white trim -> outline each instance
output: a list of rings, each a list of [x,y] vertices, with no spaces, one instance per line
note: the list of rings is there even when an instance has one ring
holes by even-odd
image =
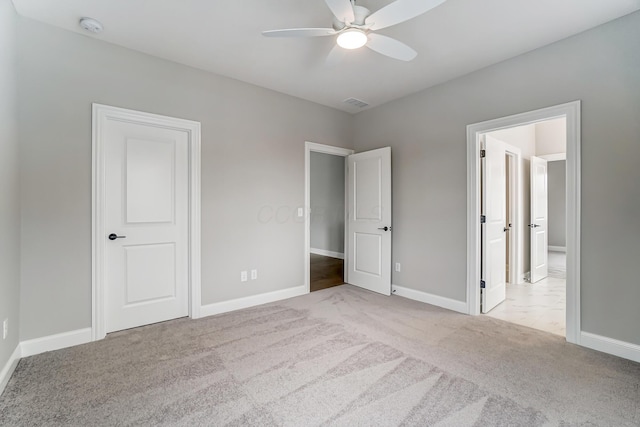
[[[0,372],[0,396],[4,391],[4,390],[17,366],[17,365],[21,358],[21,346],[22,345],[18,344],[9,358],[5,365]]]
[[[311,152],[316,152],[335,155],[345,157],[354,154],[354,150],[338,147],[315,143],[306,141],[305,144],[305,231],[304,254],[304,285],[306,293],[310,292],[310,202],[310,158]],[[345,222],[346,224],[347,186],[346,174],[347,166],[345,161]],[[345,239],[344,246],[346,254],[348,248],[347,235],[345,231]],[[344,278],[348,269],[348,260],[345,260],[344,267]]]
[[[586,332],[581,332],[580,345],[599,351],[617,356],[637,362],[640,362],[640,345],[630,343],[602,336]]]
[[[567,120],[567,298],[567,321],[566,340],[580,345],[580,197],[581,193],[580,118],[581,101],[575,101],[569,103],[550,107],[484,122],[467,125],[467,302],[467,312],[472,315],[478,315],[480,311],[480,197],[479,175],[480,171],[480,134],[492,131],[528,124],[565,116]]]
[[[544,159],[548,161],[557,161],[566,160],[566,153],[554,153],[556,154],[551,154],[536,156],[543,159]]]
[[[392,295],[398,296],[418,301],[450,310],[466,314],[467,312],[467,302],[455,300],[449,298],[443,297],[412,289],[394,285],[392,285]]]
[[[310,248],[310,253],[313,254],[329,257],[341,259],[344,259],[344,253],[315,248]]]
[[[84,344],[92,341],[92,328],[86,328],[62,333],[24,341],[20,343],[22,357],[27,357],[50,351],[52,351],[74,346]]]
[[[548,251],[558,252],[562,252],[566,253],[567,252],[567,248],[564,246],[553,246],[549,245],[548,247]]]
[[[201,294],[200,214],[200,164],[201,126],[198,122],[92,103],[92,316],[91,339],[95,341],[105,337],[105,291],[103,282],[106,250],[104,237],[106,233],[104,221],[105,189],[105,152],[101,138],[102,129],[106,120],[113,119],[150,124],[189,132],[189,240],[189,313],[192,318],[200,318]]]
[[[299,287],[290,288],[236,299],[202,306],[200,310],[201,316],[202,317],[210,316],[256,306],[268,303],[304,295],[308,293],[308,289],[304,286],[297,286]]]

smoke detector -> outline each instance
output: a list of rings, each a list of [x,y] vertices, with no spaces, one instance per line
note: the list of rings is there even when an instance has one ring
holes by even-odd
[[[363,108],[368,106],[370,105],[366,102],[359,99],[353,98],[348,98],[344,100],[343,99],[343,103],[359,108]]]
[[[79,25],[85,30],[95,34],[97,34],[103,31],[103,27],[101,23],[95,19],[87,17],[82,17],[79,21]]]

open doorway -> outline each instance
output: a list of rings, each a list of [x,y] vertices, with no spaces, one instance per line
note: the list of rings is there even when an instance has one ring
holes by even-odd
[[[561,259],[567,259],[559,267],[565,277],[566,298],[564,303],[566,327],[565,335],[568,342],[579,344],[581,336],[580,317],[580,137],[580,100],[568,103],[473,124],[467,126],[467,175],[468,189],[467,230],[468,270],[467,281],[468,313],[474,315],[481,314],[481,290],[489,285],[485,280],[487,271],[499,271],[503,278],[507,275],[501,268],[486,269],[484,263],[488,258],[482,258],[482,247],[491,239],[482,239],[481,232],[485,226],[483,222],[481,180],[481,152],[483,136],[491,132],[509,129],[561,118],[565,119],[566,152],[565,199],[566,219],[565,223],[566,255],[561,255]],[[540,243],[545,235],[547,240],[549,234],[539,232],[548,228],[546,219],[531,207],[533,222],[524,221],[514,228],[527,228],[526,232],[529,238],[530,254],[522,260],[530,262],[529,267],[522,262],[518,277],[524,282],[526,272],[531,270],[531,256],[537,257],[533,262],[536,276],[542,271],[547,270],[544,276],[548,276],[550,262],[555,264],[556,258],[548,259],[548,241],[541,245],[533,246],[531,242]],[[552,161],[553,155],[546,159],[533,155],[531,160],[535,160],[534,171],[539,171],[538,165],[543,165],[546,170],[548,160]],[[548,189],[548,173],[533,175],[534,184],[542,181],[545,185],[540,188]],[[494,164],[504,169],[504,152],[501,160]],[[534,277],[532,287],[539,280]],[[506,279],[501,283],[506,289]],[[495,263],[495,267],[501,267],[500,263]],[[522,173],[523,181],[527,174]],[[532,181],[531,170],[528,175]],[[554,265],[550,270],[554,274]],[[534,195],[539,193],[534,189]],[[548,194],[543,200],[547,201]],[[529,199],[534,200],[530,194]]]
[[[345,157],[332,154],[311,151],[310,159],[310,292],[344,284],[345,212]]]
[[[384,147],[355,154],[353,150],[309,142],[305,143],[305,205],[307,213],[305,217],[305,276],[305,288],[310,291],[311,265],[311,158],[314,153],[322,153],[344,158],[344,206],[342,214],[344,215],[344,256],[343,281],[351,285],[388,296],[391,295],[391,234],[392,228],[391,147]],[[329,252],[319,253],[324,256],[333,254]]]
[[[353,154],[352,150],[306,142],[306,204],[308,211],[307,223],[305,260],[306,266],[306,281],[310,292],[341,285],[345,283],[346,212],[345,208],[346,200],[346,157]]]
[[[505,189],[497,192],[505,194],[504,246],[500,250],[506,251],[506,280],[503,300],[491,307],[482,307],[482,312],[489,316],[564,336],[566,332],[566,132],[566,117],[561,117],[485,133],[483,137],[495,147],[504,146],[506,151],[504,174]],[[495,206],[496,195],[485,194],[503,183],[499,181],[494,187],[483,185],[482,199],[492,200]],[[508,147],[517,147],[523,156],[514,159],[513,149]],[[514,160],[519,168],[519,177],[514,177]],[[523,238],[514,245],[512,238],[517,234]],[[485,178],[485,173],[481,173],[481,183]],[[481,257],[486,256],[483,245]],[[481,239],[485,238],[485,226]],[[494,238],[494,246],[500,241]],[[486,302],[482,297],[481,304]],[[482,292],[491,287],[487,286]]]

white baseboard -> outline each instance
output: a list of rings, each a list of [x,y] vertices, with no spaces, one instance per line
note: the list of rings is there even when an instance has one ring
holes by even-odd
[[[602,336],[586,332],[580,332],[580,345],[599,351],[637,362],[640,362],[640,345],[630,343]]]
[[[548,251],[558,252],[562,252],[566,253],[567,252],[567,248],[566,247],[558,246],[548,246]]]
[[[87,343],[92,341],[92,333],[91,328],[87,328],[43,337],[20,342],[22,357],[26,357],[46,352]]]
[[[395,295],[422,302],[461,313],[468,314],[468,308],[466,302],[454,300],[449,298],[443,297],[412,289],[394,285],[392,285],[392,295]]]
[[[315,248],[310,248],[310,253],[318,255],[324,256],[341,259],[344,259],[344,253],[342,253]]]
[[[306,286],[299,286],[297,287],[271,292],[217,303],[201,306],[200,311],[200,316],[205,317],[251,307],[272,302],[286,299],[303,295],[308,293]]]
[[[2,394],[21,357],[21,347],[19,343],[5,365],[0,372],[0,395]]]

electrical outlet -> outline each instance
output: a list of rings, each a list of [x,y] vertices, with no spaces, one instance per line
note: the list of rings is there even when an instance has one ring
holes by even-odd
[[[395,263],[395,271],[397,272],[401,272],[401,264],[399,263]]]
[[[241,283],[242,282],[246,282],[248,280],[247,271],[241,271],[240,276]]]
[[[256,269],[252,269],[251,272],[251,280],[256,280],[258,277],[258,270]]]
[[[8,335],[8,318],[3,321],[3,341]]]

